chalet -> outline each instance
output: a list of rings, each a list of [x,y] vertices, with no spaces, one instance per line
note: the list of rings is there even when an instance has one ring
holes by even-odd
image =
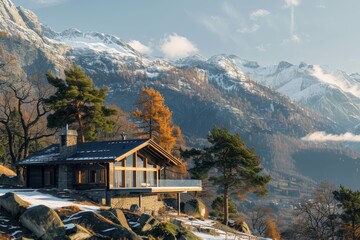
[[[48,188],[69,189],[77,191],[112,207],[129,208],[131,204],[136,204],[141,208],[157,211],[163,203],[158,200],[158,194],[169,193],[176,193],[180,205],[180,194],[189,191],[202,191],[201,180],[164,179],[166,166],[180,165],[180,161],[153,141],[148,139],[139,139],[81,143],[77,143],[77,132],[66,128],[59,133],[60,143],[52,145],[26,158],[18,164],[25,169],[26,179],[26,186],[30,188]]]

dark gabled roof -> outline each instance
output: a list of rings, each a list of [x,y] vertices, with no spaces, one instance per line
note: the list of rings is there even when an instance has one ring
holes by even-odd
[[[58,144],[54,144],[49,146],[44,149],[39,151],[24,159],[19,162],[18,165],[25,165],[32,164],[30,165],[37,164],[42,164],[54,162],[61,160],[61,157],[59,153],[59,146]]]
[[[78,144],[76,153],[70,156],[65,160],[70,161],[95,161],[93,160],[113,161],[118,158],[118,157],[128,153],[130,151],[137,148],[149,140],[147,139],[135,139],[133,140],[110,141],[98,142],[90,142],[86,143]]]
[[[153,141],[148,139],[134,139],[130,140],[110,141],[99,142],[78,143],[76,152],[66,157],[59,154],[59,145],[52,145],[43,150],[31,155],[18,163],[19,166],[50,164],[72,163],[91,162],[110,162],[119,160],[132,153],[141,150],[150,155],[160,158],[165,162],[170,162],[176,165],[180,164],[181,162]]]

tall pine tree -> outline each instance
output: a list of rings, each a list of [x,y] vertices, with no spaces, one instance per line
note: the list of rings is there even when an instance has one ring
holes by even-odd
[[[193,169],[190,169],[190,173],[195,173],[196,176],[203,178],[207,176],[210,169],[217,169],[217,174],[210,176],[209,180],[219,187],[220,192],[222,192],[224,201],[224,224],[228,224],[229,216],[229,196],[231,191],[233,191],[240,195],[252,192],[262,195],[268,193],[265,186],[270,180],[270,176],[261,174],[263,168],[260,167],[260,159],[255,153],[254,149],[248,149],[238,134],[231,135],[225,127],[221,129],[215,126],[208,136],[208,140],[212,146],[201,151],[193,150],[183,155],[193,155],[195,165]]]
[[[44,101],[50,106],[53,111],[53,113],[48,116],[48,127],[52,128],[57,127],[63,127],[67,124],[76,124],[82,142],[90,140],[95,140],[95,135],[98,130],[107,131],[111,131],[114,123],[108,117],[117,113],[116,111],[104,105],[108,89],[106,87],[101,89],[94,87],[91,79],[77,66],[73,65],[70,69],[65,71],[65,80],[55,77],[49,72],[47,74],[47,78],[49,83],[57,89],[56,93]]]

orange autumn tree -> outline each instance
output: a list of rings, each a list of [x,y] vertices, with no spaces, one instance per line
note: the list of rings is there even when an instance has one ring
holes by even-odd
[[[153,140],[166,150],[172,152],[178,139],[182,139],[181,132],[180,128],[174,125],[172,118],[172,113],[168,107],[164,105],[164,100],[163,96],[159,92],[152,88],[141,88],[139,95],[139,100],[137,104],[137,108],[133,114],[136,119],[140,121],[138,125],[141,133],[141,135]]]
[[[278,232],[277,226],[274,219],[273,218],[269,218],[267,224],[267,230],[265,232],[265,237],[267,237],[271,238],[275,240],[281,240],[281,236],[279,230]]]

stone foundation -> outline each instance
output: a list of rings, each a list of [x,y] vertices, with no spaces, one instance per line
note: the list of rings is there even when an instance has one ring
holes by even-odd
[[[115,208],[119,208],[130,209],[130,206],[134,204],[138,205],[141,211],[146,212],[157,212],[162,208],[165,206],[163,202],[158,200],[158,196],[159,195],[156,194],[152,195],[142,195],[141,198],[141,205],[140,207],[139,200],[140,199],[139,195],[117,195],[112,197],[111,200],[111,206]]]
[[[92,200],[97,202],[103,205],[107,205],[113,208],[130,209],[131,205],[135,204],[139,206],[140,210],[147,213],[158,212],[161,208],[165,207],[164,203],[159,199],[157,194],[146,194],[141,195],[141,207],[138,200],[140,199],[138,194],[115,194],[109,190],[106,194],[105,190],[90,190],[88,191],[80,191],[82,195],[86,196]]]

